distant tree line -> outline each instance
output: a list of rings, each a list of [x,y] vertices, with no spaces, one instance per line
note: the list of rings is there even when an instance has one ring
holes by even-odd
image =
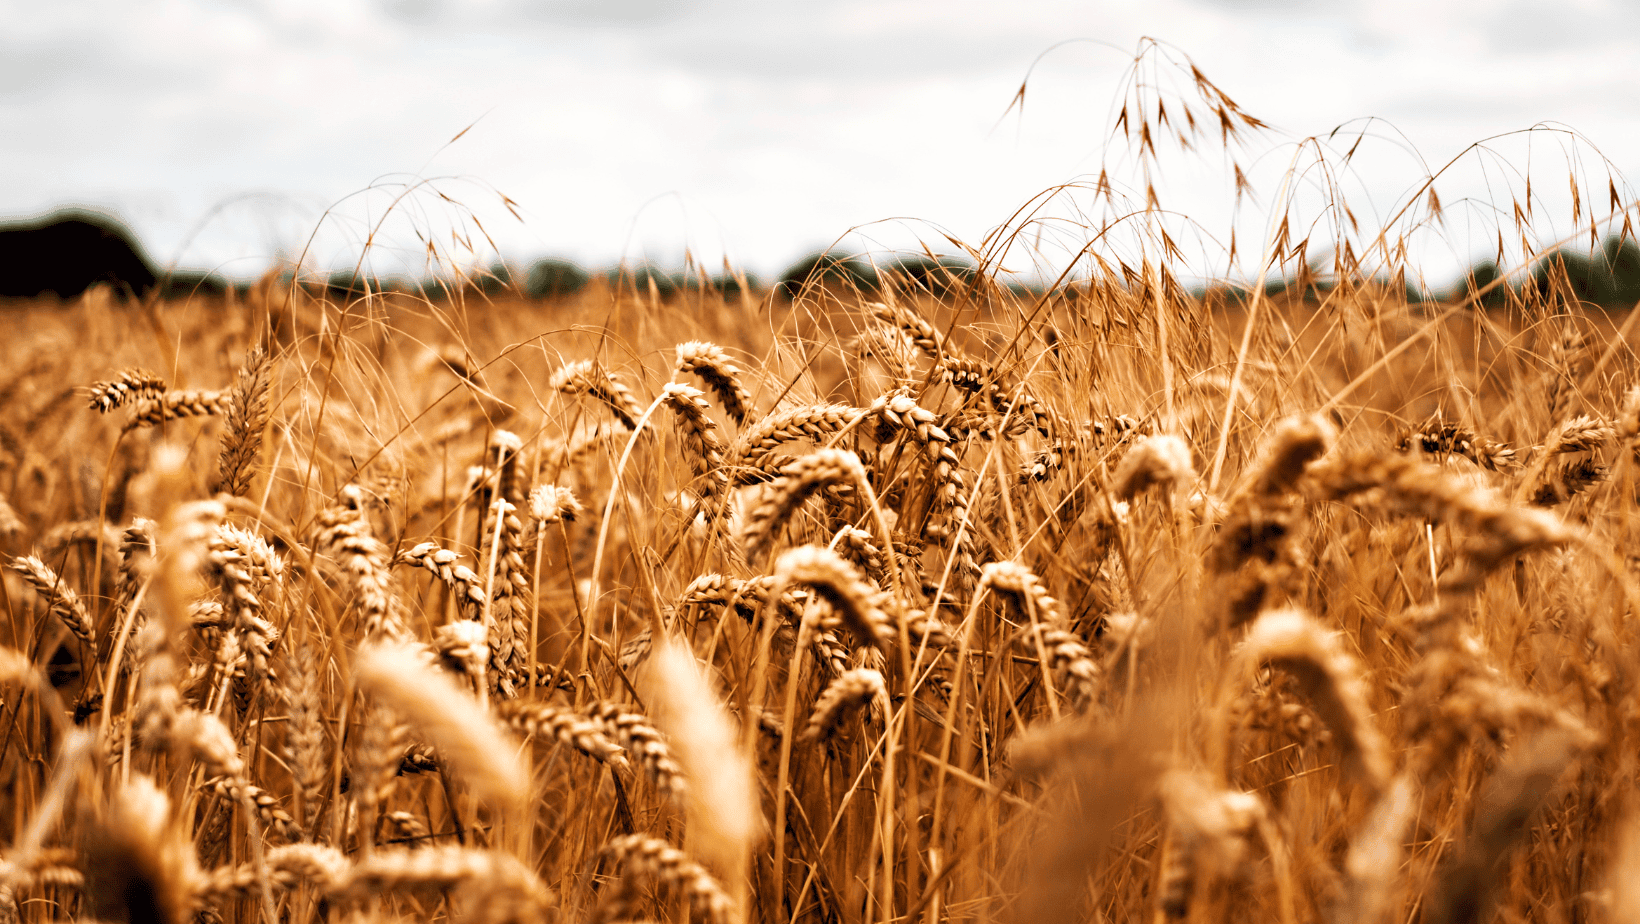
[[[727,271],[712,276],[666,270],[651,264],[621,265],[596,273],[570,260],[546,257],[516,271],[504,262],[459,279],[433,278],[415,281],[392,277],[378,278],[347,268],[301,284],[341,299],[373,292],[407,292],[438,299],[460,292],[492,297],[517,296],[542,300],[577,294],[599,277],[608,287],[667,300],[692,293],[729,297],[769,291],[788,297],[810,289],[846,290],[872,295],[890,286],[904,293],[949,297],[981,286],[979,266],[965,257],[918,254],[875,259],[833,250],[811,253],[788,267],[769,288],[753,274]],[[37,219],[0,224],[0,297],[33,297],[50,291],[67,300],[101,282],[121,296],[177,298],[220,295],[248,286],[211,271],[156,269],[130,231],[107,215],[81,210],[62,210]],[[1610,309],[1627,309],[1640,302],[1640,245],[1631,237],[1612,235],[1588,254],[1566,249],[1539,259],[1515,282],[1498,282],[1502,270],[1492,261],[1477,262],[1445,293],[1427,293],[1407,284],[1408,302],[1460,299],[1473,294],[1481,307],[1499,307],[1527,297],[1556,297]],[[1264,294],[1319,302],[1333,286],[1323,275],[1307,275],[1267,281]],[[1011,281],[1001,286],[1019,297],[1042,296],[1044,287]],[[1213,289],[1233,301],[1246,300],[1246,287],[1223,286]]]

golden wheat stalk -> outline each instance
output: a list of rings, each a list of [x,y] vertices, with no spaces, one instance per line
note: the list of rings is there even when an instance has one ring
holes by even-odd
[[[486,598],[483,579],[470,568],[459,562],[460,556],[432,541],[425,541],[406,549],[400,549],[391,560],[392,565],[406,564],[424,569],[434,575],[451,590],[463,607],[472,612],[482,609]]]
[[[643,408],[625,385],[614,375],[592,361],[583,361],[562,366],[550,379],[548,385],[549,390],[568,395],[588,395],[604,404],[629,431],[635,429],[637,419],[643,414]]]
[[[165,380],[155,374],[139,368],[129,368],[118,373],[114,379],[94,383],[89,389],[88,399],[91,409],[104,413],[141,400],[156,397],[165,393],[168,389]]]
[[[222,415],[228,412],[232,404],[232,394],[222,391],[198,390],[167,391],[159,395],[138,400],[131,416],[123,426],[124,431],[157,426],[172,420],[189,417]]]
[[[494,707],[496,717],[504,724],[518,733],[563,744],[599,762],[625,767],[626,763],[621,747],[605,734],[603,724],[572,708],[536,701],[511,700],[496,703]]]
[[[711,924],[733,924],[737,919],[734,902],[714,877],[703,867],[678,849],[655,837],[646,835],[626,835],[611,840],[602,851],[623,869],[622,887],[602,901],[592,917],[597,923],[626,920],[635,913],[635,894],[628,883],[648,881],[680,890],[695,913]]]
[[[781,469],[781,475],[763,487],[760,502],[751,508],[747,515],[743,532],[748,560],[756,560],[774,540],[785,523],[808,498],[828,487],[865,485],[867,476],[858,456],[851,452],[833,449],[819,449],[792,462]]]
[[[709,501],[718,497],[728,486],[729,479],[724,467],[725,449],[717,433],[717,426],[706,413],[709,407],[700,391],[678,383],[670,383],[663,388],[662,399],[677,415],[685,452],[696,480],[704,483],[703,494]]]
[[[757,480],[777,466],[770,464],[776,451],[790,442],[808,440],[819,443],[859,421],[868,412],[864,409],[838,404],[824,404],[799,407],[766,416],[743,432],[724,463],[734,472],[737,484]]]
[[[680,802],[685,799],[688,788],[684,770],[674,758],[668,740],[643,715],[629,710],[615,703],[596,701],[585,706],[586,714],[603,728],[606,734],[626,749],[644,769],[660,793]]]
[[[892,619],[881,607],[882,593],[865,581],[854,568],[832,550],[817,546],[802,546],[783,552],[774,567],[775,585],[782,588],[789,584],[806,584],[830,605],[842,622],[855,636],[859,644],[882,647],[893,643],[896,633]]]
[[[88,611],[73,588],[65,584],[55,571],[37,557],[30,555],[13,558],[12,569],[22,576],[46,605],[49,613],[58,618],[88,649],[95,650],[95,627]]]
[[[397,595],[392,585],[389,567],[391,559],[387,549],[374,535],[365,508],[365,494],[358,485],[346,485],[339,493],[337,504],[320,513],[314,545],[316,550],[328,551],[336,558],[359,605],[365,637],[402,638],[406,633]]]
[[[883,676],[879,671],[867,668],[844,671],[828,684],[817,701],[808,722],[800,736],[804,742],[823,743],[833,735],[851,712],[874,703],[876,710],[885,712],[888,707],[888,693]]]
[[[237,375],[236,382],[230,394],[226,429],[219,453],[218,476],[219,491],[241,497],[249,490],[255,459],[260,450],[265,429],[269,418],[268,395],[271,379],[271,364],[267,351],[259,344],[248,353]]]
[[[430,667],[424,649],[403,643],[377,643],[364,646],[354,663],[359,686],[404,715],[439,748],[442,760],[447,760],[480,797],[500,805],[515,805],[523,801],[528,791],[528,777],[517,758],[516,747],[470,694],[465,693],[446,675]]]
[[[752,849],[764,830],[761,804],[752,759],[742,748],[742,735],[688,646],[671,639],[656,648],[641,688],[652,707],[656,726],[667,733],[674,752],[690,781],[685,802],[688,810],[691,849],[706,862],[720,871],[738,898],[736,905],[743,908]]]
[[[700,377],[716,396],[723,409],[737,425],[744,426],[752,415],[752,397],[742,384],[743,373],[731,360],[723,348],[711,342],[691,341],[676,346],[675,370],[680,373],[692,373]]]
[[[1388,784],[1392,767],[1388,742],[1374,723],[1360,666],[1341,646],[1336,638],[1304,612],[1295,608],[1266,612],[1254,622],[1242,644],[1242,659],[1251,666],[1269,665],[1292,674],[1305,697],[1331,730],[1340,750],[1344,771],[1372,794],[1381,792]]]

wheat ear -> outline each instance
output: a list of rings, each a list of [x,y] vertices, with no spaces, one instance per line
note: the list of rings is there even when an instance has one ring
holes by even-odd
[[[691,341],[676,346],[675,371],[692,373],[700,377],[716,396],[725,413],[738,425],[745,426],[752,412],[752,397],[741,383],[742,372],[730,359],[721,346],[703,341]]]
[[[1345,771],[1374,795],[1388,784],[1391,768],[1388,743],[1373,721],[1359,664],[1340,647],[1336,638],[1300,609],[1268,611],[1256,619],[1242,644],[1242,656],[1249,665],[1270,665],[1292,674],[1306,698],[1330,728],[1339,747]]]
[[[421,647],[394,642],[365,645],[354,663],[359,685],[404,715],[440,749],[441,758],[454,766],[481,797],[499,804],[514,805],[520,803],[528,792],[528,777],[518,759],[515,746],[473,697],[458,688],[448,676],[431,668]]]

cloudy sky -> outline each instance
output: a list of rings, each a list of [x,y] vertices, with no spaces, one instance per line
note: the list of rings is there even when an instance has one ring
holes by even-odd
[[[1189,218],[1207,255],[1238,227],[1241,251],[1257,250],[1274,202],[1299,203],[1333,178],[1363,222],[1388,221],[1421,177],[1483,139],[1541,124],[1578,131],[1502,136],[1443,176],[1441,235],[1425,244],[1434,273],[1489,246],[1523,176],[1534,177],[1540,239],[1571,229],[1568,172],[1584,178],[1583,207],[1606,207],[1608,171],[1631,201],[1623,170],[1640,170],[1640,5],[1616,0],[1371,0],[1152,0],[1148,2],[900,0],[94,0],[28,5],[0,2],[0,216],[23,216],[74,203],[114,210],[138,231],[155,259],[253,277],[277,257],[339,265],[365,249],[383,269],[421,266],[429,247],[445,259],[528,259],[550,253],[601,266],[620,260],[731,262],[769,276],[806,251],[836,242],[856,251],[981,241],[1042,189],[1107,170],[1121,189],[1138,194],[1143,165],[1113,126],[1133,83],[1132,58],[1146,35],[1166,43],[1140,73],[1176,114],[1196,97],[1185,62],[1191,62],[1244,109],[1273,126],[1228,153],[1205,141],[1184,155],[1165,145],[1154,173],[1164,205]],[[1233,213],[1229,164],[1244,165],[1256,192]],[[1337,128],[1328,172],[1299,141]],[[1070,192],[1056,213],[1092,225],[1104,220]],[[1080,245],[1058,225],[1028,261]],[[1279,180],[1295,163],[1302,178],[1284,199]],[[1347,164],[1337,158],[1363,133],[1363,146]],[[1028,76],[1023,107],[1009,108]]]

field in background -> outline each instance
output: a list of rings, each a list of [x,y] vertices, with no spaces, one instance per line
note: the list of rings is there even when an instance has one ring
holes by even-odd
[[[0,309],[0,841],[0,920],[896,922],[1146,920],[1301,922],[1620,921],[1640,919],[1639,559],[1634,555],[1640,415],[1635,313],[1589,308],[1565,274],[1411,305],[1393,237],[1336,252],[1323,280],[1284,220],[1270,252],[1296,283],[1272,295],[1189,290],[1161,209],[1131,212],[1154,246],[1128,261],[1100,257],[1049,295],[996,286],[984,270],[938,284],[890,275],[865,294],[837,274],[790,292],[680,293],[592,284],[570,298],[347,296],[264,283],[232,297],[121,304],[104,296]],[[1172,108],[1173,125],[1257,127],[1196,71],[1201,115]],[[1119,130],[1146,139],[1168,119],[1143,98]],[[1598,233],[1628,224],[1614,187],[1610,217],[1573,216]]]
[[[1633,352],[1612,316],[1543,305],[1536,315],[1416,305],[1369,287],[1318,305],[1267,304],[1238,367],[1245,308],[1164,299],[1141,287],[1041,303],[991,296],[868,303],[837,293],[667,306],[594,288],[574,301],[436,305],[401,297],[339,305],[266,289],[239,303],[15,310],[4,316],[4,551],[40,557],[32,575],[7,571],[6,777],[9,880],[23,920],[187,914],[257,917],[264,886],[277,914],[303,920],[348,913],[499,920],[651,914],[785,920],[1129,918],[1154,912],[1205,920],[1456,920],[1490,900],[1535,920],[1621,920],[1632,761],[1633,574],[1623,542],[1635,514]],[[411,665],[487,695],[471,717],[512,730],[502,753],[474,753],[357,672],[369,639],[416,640]],[[684,758],[704,719],[648,727],[670,697],[648,665],[663,636],[690,646],[730,720],[729,751]],[[224,479],[218,446],[248,439],[239,405],[193,389],[229,389],[270,318],[265,431],[244,465],[238,501],[200,507]],[[133,387],[134,409],[102,415],[87,406],[88,387],[136,365],[169,381]],[[529,783],[499,795],[473,784],[471,761],[509,763],[519,741]],[[713,340],[723,361],[678,371],[676,344]],[[848,706],[824,734],[804,737],[818,702]],[[170,572],[140,567],[150,541]],[[713,817],[748,812],[724,835]],[[476,641],[451,627],[491,625]]]

